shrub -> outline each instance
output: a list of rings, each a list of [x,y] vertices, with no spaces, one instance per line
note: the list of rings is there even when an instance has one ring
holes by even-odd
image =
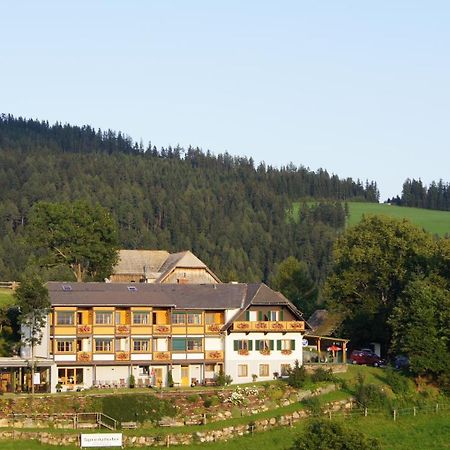
[[[314,382],[334,382],[336,379],[331,369],[326,370],[326,369],[319,367],[314,372],[311,376],[311,380]]]
[[[174,386],[174,382],[173,378],[172,371],[171,369],[168,370],[167,379],[167,383],[169,387],[173,387]]]
[[[307,424],[305,432],[296,438],[289,450],[326,450],[330,449],[337,450],[376,450],[381,448],[378,440],[367,438],[360,430],[356,431],[351,430],[336,422],[315,419]]]
[[[216,395],[214,395],[210,397],[211,405],[211,406],[215,406],[221,403],[221,402],[218,396]]]
[[[269,389],[269,398],[274,401],[280,400],[283,396],[283,392],[280,388]]]
[[[121,422],[133,421],[142,422],[147,421],[158,422],[164,416],[174,417],[176,413],[176,409],[172,402],[158,398],[152,395],[134,394],[126,394],[122,395],[111,395],[100,398],[101,411],[106,414]]]
[[[317,397],[309,397],[304,399],[301,403],[305,406],[305,408],[310,414],[314,416],[318,416],[321,415],[322,411],[322,407],[320,401]]]
[[[409,381],[406,377],[395,371],[391,369],[387,369],[384,371],[385,379],[386,383],[390,386],[395,394],[404,395],[411,393],[411,385]]]
[[[211,398],[205,398],[203,401],[203,406],[206,408],[208,408],[212,406],[212,402]]]
[[[307,375],[306,370],[304,366],[300,366],[298,360],[296,360],[293,368],[290,368],[288,372],[288,379],[287,381],[289,385],[295,388],[302,388],[307,380]]]
[[[356,386],[355,397],[357,401],[362,407],[366,408],[370,407],[374,408],[378,408],[389,407],[389,401],[385,393],[380,386],[372,384],[366,384],[363,376],[358,376],[358,380]]]
[[[195,403],[199,401],[200,400],[200,396],[197,394],[193,394],[186,397],[186,400],[191,403]]]
[[[134,388],[135,386],[135,378],[133,374],[132,373],[129,377],[129,388]]]
[[[229,375],[225,375],[222,366],[219,373],[215,377],[216,384],[219,386],[225,386],[231,384],[232,382],[233,381],[231,376]]]

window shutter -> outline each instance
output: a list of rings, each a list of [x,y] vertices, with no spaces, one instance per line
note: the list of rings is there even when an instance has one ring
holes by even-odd
[[[250,321],[250,311],[246,310],[248,311],[245,311],[245,321]]]
[[[284,311],[282,310],[280,310],[279,315],[279,320],[282,321],[284,320]]]
[[[274,340],[270,340],[269,342],[270,350],[274,350]]]
[[[260,340],[255,340],[255,350],[260,350]]]
[[[248,347],[249,351],[252,351],[253,349],[253,342],[254,341],[250,340],[248,342]]]
[[[239,341],[235,340],[234,341],[234,351],[238,351]]]
[[[295,340],[291,340],[291,350],[293,350],[294,352],[295,348]]]
[[[263,319],[263,313],[262,311],[258,311],[258,321],[262,321]]]
[[[281,350],[281,346],[282,342],[281,340],[277,340],[277,350],[279,351]]]

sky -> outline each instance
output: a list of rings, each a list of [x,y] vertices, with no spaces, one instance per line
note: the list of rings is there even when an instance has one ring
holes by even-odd
[[[420,178],[427,184],[434,180],[450,181],[450,1],[381,0],[374,2],[357,0],[277,1],[122,0],[0,1],[0,112],[26,117],[125,132],[135,140],[160,146],[197,146],[217,154],[227,152],[279,167],[291,162],[315,170],[323,168],[342,177],[376,180],[381,192],[381,200],[399,194],[406,178]]]

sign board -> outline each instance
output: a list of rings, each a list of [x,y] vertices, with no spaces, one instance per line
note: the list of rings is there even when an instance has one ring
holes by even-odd
[[[309,345],[309,343],[307,339],[302,339],[302,346],[305,347]]]
[[[39,385],[41,382],[41,377],[39,372],[35,372],[34,375],[34,383],[35,385]]]
[[[97,433],[93,434],[80,434],[80,448],[99,447],[122,447],[122,433]]]

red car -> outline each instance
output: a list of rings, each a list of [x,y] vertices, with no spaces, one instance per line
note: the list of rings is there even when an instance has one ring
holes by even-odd
[[[376,354],[370,349],[363,349],[359,350],[353,350],[350,356],[350,361],[354,364],[358,364],[371,365],[377,367],[383,365],[384,361]]]

